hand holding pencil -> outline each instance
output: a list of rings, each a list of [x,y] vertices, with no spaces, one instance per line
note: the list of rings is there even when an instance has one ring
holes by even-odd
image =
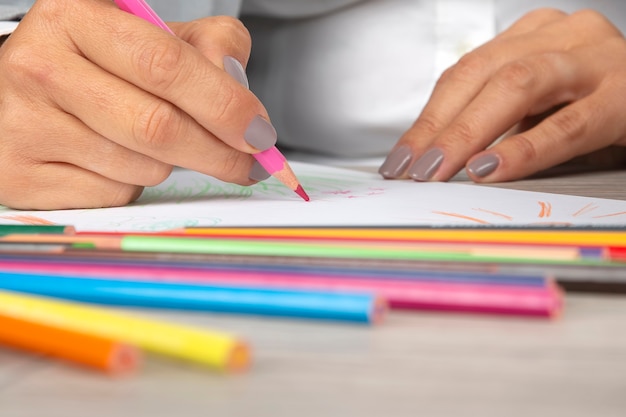
[[[268,177],[268,173],[252,155],[275,149],[276,133],[262,104],[248,89],[244,70],[250,51],[250,35],[237,19],[218,17],[171,25],[176,36],[119,8],[113,2],[102,0],[87,2],[53,2],[37,0],[11,37],[0,47],[0,81],[3,101],[11,111],[0,112],[0,129],[3,133],[3,151],[0,156],[0,204],[22,209],[60,209],[117,206],[126,204],[138,198],[144,187],[158,184],[168,176],[174,166],[192,169],[228,182],[249,185]]]

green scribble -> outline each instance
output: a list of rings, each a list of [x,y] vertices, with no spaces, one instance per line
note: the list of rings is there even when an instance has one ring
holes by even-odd
[[[178,204],[193,201],[225,200],[245,200],[254,196],[275,198],[284,196],[293,197],[293,191],[274,178],[269,179],[251,186],[244,186],[228,183],[209,177],[197,177],[180,180],[172,179],[158,186],[146,188],[141,197],[133,206],[139,206],[157,203],[174,203]],[[298,178],[305,190],[311,195],[329,193],[352,188],[362,186],[362,180],[354,180],[329,176],[304,175]]]

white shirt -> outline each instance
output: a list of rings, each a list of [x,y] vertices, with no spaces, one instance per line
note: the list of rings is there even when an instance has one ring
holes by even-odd
[[[411,125],[426,102],[439,73],[466,52],[484,42],[527,12],[540,7],[551,6],[570,12],[584,7],[593,8],[603,13],[619,26],[626,29],[626,2],[618,0],[291,0],[153,0],[147,0],[165,20],[187,20],[215,14],[242,15],[253,36],[252,58],[248,67],[251,89],[263,101],[279,134],[279,143],[297,149],[348,156],[384,155]],[[33,0],[0,0],[0,20],[26,11]]]

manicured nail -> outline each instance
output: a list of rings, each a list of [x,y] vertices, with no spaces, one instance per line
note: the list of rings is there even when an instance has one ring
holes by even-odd
[[[444,158],[444,155],[442,150],[438,148],[432,148],[420,157],[409,169],[408,173],[410,177],[417,181],[429,181],[433,176],[442,163]]]
[[[252,120],[244,134],[244,138],[247,143],[258,150],[263,151],[273,147],[277,141],[277,134],[275,129],[269,122],[259,115]]]
[[[255,161],[250,171],[248,176],[250,180],[257,181],[261,181],[265,180],[270,177],[270,175],[261,164],[257,161]]]
[[[242,65],[238,60],[233,57],[229,56],[225,56],[223,62],[225,71],[241,84],[247,88],[249,88],[249,84],[247,76],[244,69]]]
[[[384,178],[392,179],[400,177],[406,170],[412,158],[411,148],[407,146],[400,146],[391,152],[387,157],[381,166],[378,171]]]
[[[484,177],[494,172],[498,166],[500,162],[500,160],[498,156],[494,154],[486,154],[477,158],[473,161],[467,165],[467,171],[471,174],[477,177]]]

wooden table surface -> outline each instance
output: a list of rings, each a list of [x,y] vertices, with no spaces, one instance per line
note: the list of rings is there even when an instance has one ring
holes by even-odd
[[[248,373],[226,376],[161,358],[149,357],[140,373],[124,378],[112,378],[64,364],[0,348],[0,417],[152,417],[249,416],[253,417],[386,416],[443,416],[520,417],[538,416],[597,417],[626,417],[626,296],[567,294],[564,315],[554,321],[451,314],[392,312],[381,326],[373,327],[324,322],[149,310],[140,310],[142,314],[232,331],[245,336],[254,348],[255,363]],[[626,200],[626,171],[579,174],[529,180],[501,185],[511,188]]]

